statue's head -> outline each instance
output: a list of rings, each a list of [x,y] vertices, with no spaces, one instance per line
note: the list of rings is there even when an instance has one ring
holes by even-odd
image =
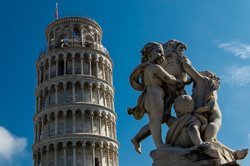
[[[157,42],[150,42],[145,45],[144,46],[141,51],[142,56],[141,61],[143,63],[147,62],[151,63],[155,63],[159,64],[163,62],[164,60],[164,58],[163,53],[164,53],[162,44]]]
[[[167,55],[172,54],[170,53],[175,53],[179,55],[183,53],[183,51],[187,49],[187,47],[183,42],[173,39],[170,40],[163,44],[164,54]]]
[[[187,95],[181,95],[177,97],[176,97],[174,101],[174,107],[177,117],[180,117],[189,113],[193,112],[194,108],[194,102],[191,96]]]
[[[220,85],[220,78],[217,76],[216,75],[214,72],[210,71],[200,71],[199,73],[203,76],[207,77],[212,80],[214,89],[215,90],[219,89]]]

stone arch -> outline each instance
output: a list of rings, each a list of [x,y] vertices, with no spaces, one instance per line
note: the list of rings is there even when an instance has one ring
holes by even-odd
[[[61,81],[57,86],[57,90],[58,102],[60,104],[64,102],[64,93],[65,92],[64,88],[65,90],[64,85]]]
[[[92,124],[91,119],[91,110],[87,109],[86,108],[85,112],[84,116],[85,114],[84,119],[84,128],[83,132],[86,133],[91,133],[91,122]]]
[[[45,77],[44,72],[44,63],[42,61],[41,64],[40,69],[41,73],[40,71],[41,75],[41,76],[40,80],[42,84],[44,80],[44,75]]]
[[[67,110],[66,115],[66,120],[65,118],[66,122],[66,133],[73,133],[73,115],[74,117],[73,112],[72,110]]]
[[[57,114],[57,120],[58,118],[57,122],[58,120],[57,129],[57,134],[60,135],[64,134],[64,118],[63,111],[60,110]]]
[[[54,84],[53,83],[50,89],[50,95],[49,104],[51,105],[56,104],[56,97],[57,99],[56,92],[56,85]]]
[[[49,125],[48,116],[46,113],[43,118],[43,138],[44,138],[48,137]]]
[[[103,72],[104,66],[103,58],[104,57],[100,56],[98,58],[98,68],[99,66],[98,73],[98,77],[102,79],[104,79],[104,70]]]
[[[69,166],[73,165],[73,146],[74,146],[72,141],[68,141],[66,145],[67,148],[66,153],[66,165],[70,165]]]
[[[48,135],[51,136],[55,135],[55,114],[53,111],[49,116],[49,120],[50,118],[49,123],[49,128]]]
[[[50,68],[50,78],[52,78],[56,76],[56,69],[57,71],[56,66],[56,58],[57,57],[53,56],[51,58],[50,65],[51,63]]]
[[[44,98],[45,102],[44,103],[44,107],[50,106],[49,105],[49,89],[50,88],[46,87],[44,93]]]
[[[48,166],[53,166],[55,161],[54,162],[55,157],[54,159],[55,147],[55,146],[52,142],[51,144],[49,144],[47,152],[49,154],[48,159]]]
[[[94,54],[92,55],[91,56],[92,61],[91,64],[91,72],[92,76],[98,77],[97,76],[97,62],[98,64],[97,60],[97,56],[98,55]]]
[[[58,70],[58,76],[64,75],[64,70],[65,66],[64,65],[64,58],[63,54],[59,54],[58,63],[58,67],[57,72]]]
[[[90,102],[90,84],[88,82],[84,82],[84,87],[83,85],[84,89],[83,92],[84,90],[84,96],[83,94],[84,98],[84,102]]]
[[[42,89],[39,94],[39,109],[40,107],[39,113],[44,107],[44,96],[43,89]]]
[[[82,102],[83,100],[83,91],[82,86],[80,81],[77,81],[75,84],[75,102]]]
[[[76,160],[77,158],[76,162],[76,166],[82,166],[83,160],[84,160],[83,157],[83,145],[82,141],[77,141],[76,144]]]
[[[75,56],[75,74],[81,74],[81,58],[79,53],[76,53]]]
[[[73,69],[72,62],[72,54],[70,53],[68,53],[66,59],[66,74],[72,74],[72,67]]]
[[[89,60],[88,55],[86,52],[83,56],[83,74],[85,75],[89,75]]]
[[[98,87],[96,83],[92,83],[92,103],[97,104],[98,104]]]
[[[101,83],[99,87],[100,87],[100,88],[99,92],[100,90],[99,94],[100,92],[99,100],[99,104],[104,106],[105,100],[104,102],[105,98],[105,95],[104,97],[105,94],[104,95],[105,90],[105,88],[104,84]]]
[[[85,153],[86,165],[93,165],[92,160],[92,142],[88,140],[89,141],[86,141]]]
[[[82,126],[83,127],[82,121],[82,117],[81,110],[79,109],[77,109],[75,113],[75,125],[76,133],[82,133],[83,130]]]
[[[70,82],[67,82],[66,86],[66,90],[65,101],[67,103],[71,103],[73,100],[73,87],[72,82],[68,81]]]
[[[61,166],[62,165],[64,165],[64,156],[63,151],[64,147],[63,142],[58,142],[56,148],[57,146],[57,164]]]
[[[48,80],[49,78],[49,59],[46,59],[45,64],[44,68],[45,66],[45,80]]]

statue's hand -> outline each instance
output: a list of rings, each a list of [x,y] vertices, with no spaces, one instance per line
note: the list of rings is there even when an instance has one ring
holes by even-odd
[[[181,63],[186,63],[191,65],[191,61],[185,56],[184,55],[182,59],[181,57]]]
[[[176,85],[178,89],[183,89],[185,85],[185,83],[181,80],[177,80],[177,84]]]

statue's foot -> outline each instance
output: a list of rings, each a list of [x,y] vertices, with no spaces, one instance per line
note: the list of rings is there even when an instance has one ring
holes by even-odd
[[[245,158],[248,153],[248,149],[243,149],[241,150],[237,150],[234,152],[234,156],[236,160],[240,160]]]
[[[132,139],[131,140],[132,144],[133,144],[136,151],[140,154],[142,154],[141,148],[141,144],[134,138]]]
[[[128,115],[132,115],[134,111],[134,108],[128,108],[127,111]]]

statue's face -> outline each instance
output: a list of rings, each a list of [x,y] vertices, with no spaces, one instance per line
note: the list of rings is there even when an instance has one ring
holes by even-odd
[[[163,48],[161,47],[155,47],[151,50],[150,55],[149,61],[159,64],[160,64],[165,60],[164,57],[163,52]]]
[[[185,44],[179,41],[175,40],[171,40],[167,42],[163,45],[164,49],[164,54],[167,55],[174,54],[178,54],[182,52],[187,48]]]

